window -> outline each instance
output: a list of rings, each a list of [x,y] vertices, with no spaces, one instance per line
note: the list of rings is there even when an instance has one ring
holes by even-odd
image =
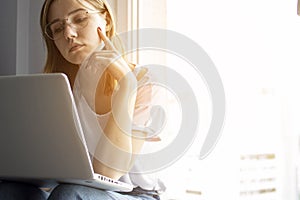
[[[134,28],[156,27],[170,29],[181,33],[195,41],[207,52],[214,62],[221,76],[225,87],[227,108],[226,120],[221,139],[212,153],[205,160],[198,160],[201,138],[193,145],[188,153],[178,162],[162,171],[161,177],[165,179],[169,188],[163,198],[168,199],[255,199],[293,200],[297,199],[296,179],[298,149],[299,121],[300,117],[299,68],[300,64],[299,53],[300,18],[296,15],[297,1],[278,0],[278,1],[267,0],[263,2],[259,0],[247,1],[231,0],[227,1],[219,0],[202,1],[192,0],[183,1],[177,0],[153,1],[142,1],[134,0],[131,9]],[[151,56],[137,55],[136,60],[140,63],[151,63]],[[168,63],[183,65],[167,56],[164,63]]]

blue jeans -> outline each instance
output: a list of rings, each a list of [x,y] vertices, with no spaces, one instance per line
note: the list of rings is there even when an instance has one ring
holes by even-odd
[[[34,186],[26,184],[18,183],[12,183],[7,182],[3,183],[0,183],[0,199],[11,200],[61,200],[119,200],[156,200],[160,197],[154,197],[148,194],[133,194],[135,195],[127,194],[123,194],[115,192],[101,190],[83,186],[77,185],[66,184],[62,184],[53,189],[53,190],[50,194],[41,190]]]
[[[48,198],[48,194],[47,193],[32,185],[23,183],[7,182],[1,182],[0,185],[0,199],[7,200],[45,200]]]

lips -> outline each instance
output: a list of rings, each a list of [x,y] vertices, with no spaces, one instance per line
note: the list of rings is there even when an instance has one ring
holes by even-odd
[[[69,49],[69,53],[75,52],[76,51],[82,48],[84,45],[80,44],[76,44],[74,45]]]

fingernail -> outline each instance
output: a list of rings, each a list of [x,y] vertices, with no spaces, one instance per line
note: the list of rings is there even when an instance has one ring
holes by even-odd
[[[96,28],[100,31],[102,31],[102,29],[100,27]]]

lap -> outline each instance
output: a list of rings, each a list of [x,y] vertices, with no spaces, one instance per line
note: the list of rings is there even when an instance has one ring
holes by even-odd
[[[63,184],[58,186],[54,189],[49,197],[49,200],[66,200],[70,199],[71,200],[75,199],[92,200],[123,200],[156,200],[155,198],[144,194],[136,195],[135,196],[131,195],[116,193],[118,192],[106,191],[102,190],[84,186],[67,184]]]
[[[32,185],[23,183],[7,182],[0,183],[0,199],[11,200],[47,200],[45,199],[52,200],[72,200],[76,199],[89,200],[145,200],[155,200],[157,199],[149,195],[143,194],[138,194],[132,195],[124,193],[123,194],[116,192],[110,191],[106,191],[89,187],[78,185],[66,184],[62,184],[53,189],[50,195],[46,192],[43,191],[37,187]]]

